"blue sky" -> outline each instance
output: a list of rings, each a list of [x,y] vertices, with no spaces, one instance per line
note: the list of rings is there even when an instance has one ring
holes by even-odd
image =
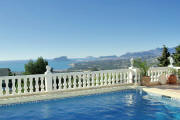
[[[170,47],[177,46],[180,42],[180,0],[0,0],[0,60],[36,59],[39,55],[45,58],[52,58],[65,55],[69,57],[103,56],[106,55],[120,55],[129,52],[143,51],[160,47],[164,44]]]

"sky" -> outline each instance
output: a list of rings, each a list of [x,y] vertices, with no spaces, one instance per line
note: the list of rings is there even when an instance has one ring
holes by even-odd
[[[154,49],[163,45],[170,47],[174,47],[180,44],[180,0],[0,0],[0,60],[12,60],[35,59],[40,56],[47,58],[53,58],[61,56],[67,56],[71,58],[77,57],[96,56],[102,56],[115,55],[119,56],[125,53],[130,52],[144,51],[147,50]]]

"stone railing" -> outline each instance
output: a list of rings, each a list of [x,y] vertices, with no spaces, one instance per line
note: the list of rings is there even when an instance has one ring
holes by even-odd
[[[173,72],[172,74],[173,70],[177,72],[178,73],[178,72],[180,69],[180,67],[176,67],[172,66],[170,67],[154,67],[149,69],[148,72],[148,76],[150,76],[151,80],[151,82],[155,82],[159,81],[160,76],[163,74],[165,75],[168,80],[169,75],[173,74]],[[180,80],[179,78],[180,76],[177,74],[176,75],[178,81],[177,81],[179,84]]]
[[[0,77],[0,96],[6,95],[5,96],[13,95],[30,94],[44,92],[46,91],[45,80],[45,75],[43,74],[41,75],[30,75],[16,76],[12,76]]]
[[[137,69],[127,69],[109,70],[99,71],[89,72],[91,71],[86,72],[82,72],[62,73],[51,73],[50,71],[50,67],[47,67],[47,71],[45,74],[35,75],[12,76],[0,77],[0,97],[6,96],[10,96],[34,94],[38,94],[48,92],[59,91],[77,89],[90,88],[108,86],[118,85],[131,84],[138,84],[140,81],[140,71]]]
[[[163,73],[167,78],[170,73],[170,68],[168,67],[153,67],[155,68],[150,68],[148,71],[148,76],[150,76],[151,80],[151,82],[155,82],[159,81],[159,78]]]

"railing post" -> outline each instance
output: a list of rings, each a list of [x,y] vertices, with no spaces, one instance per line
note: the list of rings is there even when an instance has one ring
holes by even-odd
[[[131,69],[128,75],[128,82],[126,83],[133,83],[133,79],[134,75],[132,70]]]
[[[138,83],[138,78],[139,80],[138,75],[138,68],[135,68],[134,65],[134,59],[132,58],[130,59],[131,67],[129,67],[130,72],[129,73],[129,77],[128,75],[129,79],[129,83],[133,83],[133,81],[136,86]]]
[[[52,76],[51,67],[50,66],[46,66],[47,71],[45,73],[45,84],[46,92],[48,92],[52,91]]]

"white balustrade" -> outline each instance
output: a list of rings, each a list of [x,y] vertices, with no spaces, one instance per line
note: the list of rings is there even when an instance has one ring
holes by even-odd
[[[132,74],[132,73],[130,74],[131,70],[129,69],[119,69],[117,70],[105,70],[101,71],[85,72],[62,73],[56,73],[46,72],[45,74],[35,75],[10,76],[0,77],[0,97],[2,96],[17,95],[23,95],[34,94],[38,93],[58,91],[74,89],[78,89],[95,87],[108,86],[119,84],[127,84],[132,83],[130,79],[134,78],[132,77],[128,76]],[[140,81],[139,73],[135,73],[134,74],[135,75],[134,79],[136,79],[133,81]]]
[[[165,77],[168,77],[170,70],[170,68],[168,67],[157,67],[153,68],[150,68],[148,71],[148,76],[150,76],[151,82],[155,82],[159,81],[159,77],[163,74],[167,76]]]
[[[45,74],[35,75],[10,76],[0,77],[0,97],[5,96],[20,95],[37,94],[47,92],[59,91],[77,89],[90,88],[97,87],[118,85],[131,84],[133,83],[136,84],[140,83],[141,78],[141,74],[140,70],[133,67],[133,65],[128,69],[107,70],[97,71],[78,72],[66,73],[53,73],[50,71],[51,67],[47,67],[47,71]],[[151,80],[151,82],[154,82],[159,81],[159,77],[163,74],[165,74],[167,78],[170,73],[169,68],[170,67],[157,67],[153,68],[148,69],[148,76],[150,76]]]

